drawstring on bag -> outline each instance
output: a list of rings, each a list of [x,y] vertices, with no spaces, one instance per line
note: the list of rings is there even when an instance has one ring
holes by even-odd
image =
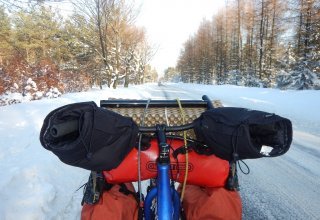
[[[244,125],[242,122],[234,131],[232,135],[232,144],[233,150],[232,157],[232,161],[230,161],[230,166],[229,175],[227,181],[226,188],[229,190],[234,191],[238,191],[240,190],[239,185],[239,183],[237,171],[237,164],[242,173],[246,175],[250,173],[250,170],[248,166],[243,160],[239,160],[239,156],[237,152],[238,136],[239,131]],[[244,172],[240,164],[241,161],[246,167],[248,172]]]

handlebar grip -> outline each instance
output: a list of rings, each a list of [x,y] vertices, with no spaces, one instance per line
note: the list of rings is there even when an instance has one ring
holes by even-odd
[[[203,95],[202,97],[202,101],[203,100],[207,102],[207,108],[208,110],[213,109],[214,109],[214,107],[210,99],[207,95]]]
[[[53,125],[50,129],[50,133],[53,137],[58,138],[74,132],[78,131],[78,127],[79,123],[78,120],[72,120],[70,121],[69,121],[58,124]]]

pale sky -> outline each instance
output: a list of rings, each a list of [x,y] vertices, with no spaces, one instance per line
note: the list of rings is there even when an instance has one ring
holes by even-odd
[[[162,75],[165,69],[170,66],[174,67],[181,50],[184,42],[192,35],[196,32],[203,18],[211,20],[213,15],[220,9],[221,10],[225,5],[226,0],[132,0],[137,7],[141,5],[140,13],[137,19],[137,25],[145,27],[150,44],[157,48],[157,52],[150,64],[157,69],[158,75]],[[60,8],[66,16],[72,12],[72,7],[69,1],[66,0],[61,2],[51,2],[50,5]]]
[[[134,2],[143,4],[142,5],[140,13],[137,19],[137,25],[145,27],[148,37],[150,43],[158,48],[157,52],[152,61],[151,60],[151,65],[157,69],[159,75],[163,74],[164,69],[170,66],[175,66],[184,42],[188,39],[190,35],[194,34],[197,30],[203,18],[211,19],[214,14],[225,5],[225,0],[137,0]]]

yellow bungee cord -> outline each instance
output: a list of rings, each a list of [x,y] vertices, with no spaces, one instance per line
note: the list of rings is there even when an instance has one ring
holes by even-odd
[[[181,202],[183,201],[185,190],[186,185],[188,176],[189,156],[188,158],[187,138],[187,132],[185,131],[183,131],[184,145],[186,152],[185,157],[186,155],[186,161],[185,174],[183,183],[182,187],[181,196],[180,198]],[[182,117],[183,124],[185,124],[185,114],[180,101],[178,97],[177,99],[178,105],[179,105],[180,113]]]

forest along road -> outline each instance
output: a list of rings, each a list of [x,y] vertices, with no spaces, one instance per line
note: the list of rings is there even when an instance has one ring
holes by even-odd
[[[243,219],[302,219],[320,219],[320,138],[312,135],[309,135],[304,132],[294,130],[294,135],[293,142],[290,149],[285,155],[275,158],[265,158],[250,160],[245,160],[250,169],[250,175],[244,175],[238,168],[241,197],[243,201]],[[152,96],[161,99],[175,99],[178,97],[181,99],[201,99],[202,93],[193,91],[191,92],[181,90],[172,86],[164,85],[165,86],[151,87],[149,91]],[[223,104],[225,100],[221,100]]]

